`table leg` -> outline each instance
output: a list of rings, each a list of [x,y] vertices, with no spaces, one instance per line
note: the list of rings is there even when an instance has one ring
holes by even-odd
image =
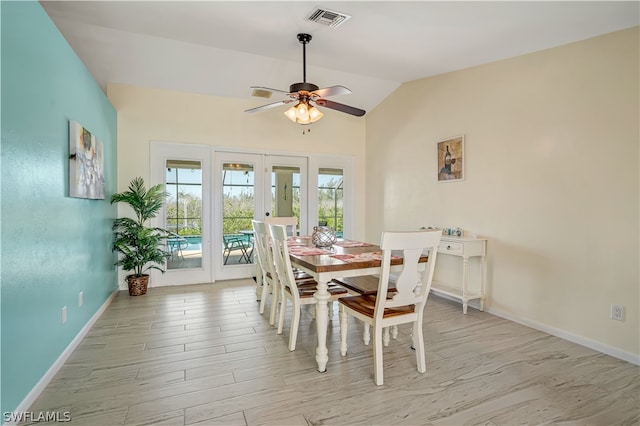
[[[330,295],[327,290],[328,286],[326,280],[318,280],[317,290],[313,297],[316,299],[316,319],[318,343],[316,351],[316,361],[318,365],[318,371],[322,372],[326,371],[326,366],[328,362],[328,349],[326,345],[326,340],[328,325],[328,302],[330,299]]]

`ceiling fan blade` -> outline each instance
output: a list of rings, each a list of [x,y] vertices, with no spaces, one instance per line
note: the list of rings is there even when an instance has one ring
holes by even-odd
[[[337,86],[333,86],[319,89],[311,92],[311,96],[316,95],[321,98],[332,96],[350,94],[352,93],[350,89],[340,85],[335,85]]]
[[[264,90],[272,92],[276,92],[280,93],[289,94],[289,92],[287,91],[261,86],[250,86],[251,89],[258,90]]]
[[[253,108],[245,110],[244,112],[248,113],[252,113],[257,112],[264,110],[269,109],[283,105],[290,103],[294,101],[293,99],[287,99],[289,100],[284,100],[268,104]]]
[[[352,115],[357,116],[361,116],[365,115],[366,111],[361,109],[350,106],[332,101],[325,99],[318,99],[314,102],[319,106],[320,106],[332,109]]]

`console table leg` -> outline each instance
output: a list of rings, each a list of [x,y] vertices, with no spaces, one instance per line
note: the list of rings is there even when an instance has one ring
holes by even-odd
[[[468,303],[467,292],[467,273],[468,261],[468,257],[464,256],[466,257],[463,257],[463,265],[462,288],[463,310],[463,314],[467,314],[467,307]]]
[[[480,310],[484,312],[484,300],[485,292],[486,270],[486,256],[482,255],[484,256],[481,256],[480,269],[481,267],[480,276],[480,281],[481,279],[480,288]]]

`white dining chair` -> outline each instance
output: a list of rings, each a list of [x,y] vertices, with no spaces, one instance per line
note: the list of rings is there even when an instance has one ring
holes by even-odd
[[[285,314],[288,300],[293,306],[293,313],[290,327],[289,346],[290,351],[295,351],[301,311],[301,306],[306,305],[315,304],[316,300],[313,296],[316,291],[317,282],[313,281],[305,281],[302,286],[295,280],[294,273],[289,256],[286,230],[284,225],[277,225],[271,224],[269,227],[272,240],[274,264],[280,287],[280,309],[278,325],[278,334],[282,334]],[[347,295],[346,289],[334,283],[330,283],[327,290],[331,296],[330,301],[334,301],[343,296]]]
[[[412,331],[413,347],[415,351],[418,372],[424,373],[426,369],[424,339],[422,328],[424,310],[431,286],[437,253],[437,248],[442,234],[440,230],[432,231],[406,232],[383,232],[381,241],[382,257],[381,273],[378,278],[378,288],[376,294],[363,295],[339,299],[340,310],[341,356],[347,356],[347,339],[348,315],[351,315],[373,327],[374,378],[376,385],[383,385],[383,328],[408,323],[413,324]],[[393,250],[401,252],[403,257],[402,271],[395,278],[395,292],[389,291],[392,253]],[[423,272],[419,272],[419,259],[424,252],[428,252],[428,261]]]
[[[272,259],[267,250],[270,250],[269,237],[266,224],[264,222],[253,220],[252,224],[254,232],[254,244],[256,251],[256,257],[261,275],[262,286],[260,300],[259,311],[262,316],[264,312],[267,296],[272,293],[272,301],[269,321],[271,325],[275,325],[275,319],[277,307],[277,302],[279,290],[277,283],[277,278],[275,274]]]
[[[269,235],[268,228],[265,222],[253,220],[252,224],[254,232],[254,243],[256,250],[256,256],[262,280],[262,287],[259,291],[261,295],[260,300],[259,311],[261,315],[265,312],[266,300],[271,293],[272,297],[269,319],[270,325],[274,325],[280,300],[279,301],[280,290],[279,281],[275,269],[272,250],[272,246]],[[294,278],[299,286],[315,286],[315,282],[308,274],[294,273]]]
[[[294,216],[290,217],[283,217],[265,216],[264,222],[268,225],[274,224],[286,226],[287,236],[290,237],[297,237],[298,218]]]

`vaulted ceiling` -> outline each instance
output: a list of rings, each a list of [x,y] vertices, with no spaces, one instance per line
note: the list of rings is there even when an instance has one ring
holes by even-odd
[[[296,33],[309,33],[314,37],[307,47],[307,80],[320,86],[344,85],[352,90],[352,94],[338,96],[332,99],[368,110],[372,109],[404,82],[474,66],[561,45],[639,25],[639,2],[589,1],[552,2],[548,1],[514,2],[451,1],[447,2],[415,1],[320,1],[45,1],[41,4],[102,88],[109,81],[226,97],[253,99],[256,107],[270,101],[260,98],[251,98],[251,84],[286,90],[290,84],[302,81],[302,47],[296,37]],[[351,16],[335,28],[305,19],[316,6]],[[274,93],[271,101],[281,100],[282,94]]]

